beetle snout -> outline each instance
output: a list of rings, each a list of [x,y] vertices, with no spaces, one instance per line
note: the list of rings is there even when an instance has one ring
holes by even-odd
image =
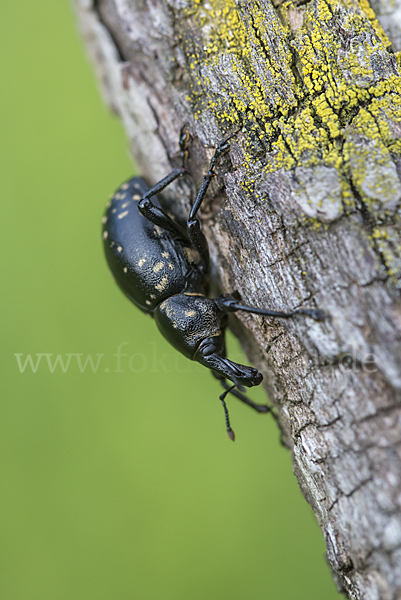
[[[260,385],[263,379],[263,375],[257,371],[258,370],[252,367],[248,367],[241,365],[241,376],[237,378],[239,383],[247,387],[251,387],[255,386]]]

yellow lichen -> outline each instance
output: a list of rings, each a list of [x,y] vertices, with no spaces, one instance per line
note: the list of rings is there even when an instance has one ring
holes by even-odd
[[[338,169],[341,185],[342,199],[345,206],[352,206],[354,196],[351,183],[358,188],[363,200],[369,204],[371,200],[370,187],[376,183],[367,171],[369,157],[360,152],[354,159],[358,136],[366,143],[365,154],[373,149],[376,159],[391,166],[391,155],[401,154],[401,80],[397,72],[397,64],[387,52],[389,42],[367,0],[358,0],[359,9],[349,2],[315,0],[299,8],[288,0],[276,11],[264,2],[249,0],[247,10],[233,0],[193,0],[187,11],[202,33],[202,40],[194,41],[192,31],[183,40],[191,77],[189,98],[196,120],[210,114],[224,132],[243,129],[247,141],[243,145],[243,167],[247,175],[244,180],[250,181],[253,170],[262,165],[265,172],[302,166],[311,167],[321,164]],[[393,182],[383,177],[379,187],[387,199],[398,192]],[[293,19],[297,24],[291,30]]]

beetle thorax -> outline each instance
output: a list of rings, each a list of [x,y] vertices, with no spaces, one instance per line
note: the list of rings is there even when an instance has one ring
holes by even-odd
[[[155,310],[154,317],[161,333],[174,347],[188,358],[193,359],[200,344],[205,338],[221,335],[220,318],[220,312],[215,301],[197,294],[183,293],[171,297],[163,301]]]

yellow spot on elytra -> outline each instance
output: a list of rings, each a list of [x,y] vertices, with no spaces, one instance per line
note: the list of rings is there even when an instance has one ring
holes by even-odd
[[[127,202],[123,204],[122,207],[122,208],[126,208],[127,207],[129,203]]]
[[[118,246],[117,249],[118,252],[121,253],[123,249],[122,246]]]
[[[102,219],[102,223],[105,224],[107,221],[107,216],[104,216]]]
[[[174,265],[171,263],[168,264],[168,265],[171,270],[173,270],[174,269]]]
[[[161,262],[157,263],[153,268],[153,271],[156,273],[160,271],[160,270],[164,268],[164,266],[165,266],[163,262]]]
[[[123,273],[127,273],[128,270],[127,267],[124,267],[123,271],[125,272]]]
[[[166,276],[164,276],[160,282],[160,283],[155,286],[156,289],[160,292],[164,291],[166,289],[168,281],[168,277]]]
[[[113,208],[112,211],[112,213],[116,213],[117,212],[117,208]]]
[[[185,316],[187,317],[191,317],[196,316],[196,311],[192,310],[188,310],[190,311],[185,311]]]
[[[145,258],[141,258],[138,262],[138,266],[140,267],[144,266],[143,265],[146,261],[146,259]]]
[[[128,211],[124,211],[124,212],[118,215],[118,218],[121,219],[128,215]]]
[[[121,188],[123,190],[124,190],[128,189],[129,185],[130,184],[126,183],[122,185]]]
[[[133,200],[140,200],[142,198],[141,195],[137,194],[135,194],[132,196]],[[137,187],[139,186],[134,186]]]
[[[151,305],[151,302],[148,300],[147,300],[144,302],[148,305]]]
[[[106,229],[103,233],[103,239],[106,240],[108,236],[108,232]]]
[[[154,294],[150,294],[150,298],[153,299],[157,298],[156,297]]]
[[[163,251],[162,256],[167,259],[168,257],[169,259],[169,254],[168,252],[164,252]]]

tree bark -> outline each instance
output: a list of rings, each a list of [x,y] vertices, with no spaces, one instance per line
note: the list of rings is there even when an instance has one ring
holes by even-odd
[[[266,389],[279,414],[283,436],[293,455],[294,469],[303,493],[314,510],[325,535],[328,559],[339,587],[352,599],[385,600],[401,599],[401,228],[401,93],[399,55],[401,36],[399,11],[384,0],[373,0],[379,22],[366,0],[325,1],[232,0],[74,0],[80,25],[108,102],[123,120],[141,173],[153,184],[178,164],[178,133],[182,124],[188,122],[192,136],[189,166],[191,174],[169,189],[170,209],[184,219],[215,146],[228,133],[234,133],[229,158],[223,159],[202,215],[203,228],[210,242],[214,279],[224,292],[238,291],[244,303],[280,310],[315,307],[325,309],[331,316],[320,324],[304,317],[287,321],[242,314],[232,323],[252,363],[264,374]]]

